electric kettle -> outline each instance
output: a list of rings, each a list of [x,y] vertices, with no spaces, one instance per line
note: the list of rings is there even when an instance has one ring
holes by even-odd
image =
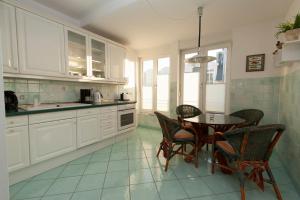
[[[97,91],[95,93],[94,91],[93,97],[94,103],[101,103],[101,102],[103,98],[103,94],[102,96],[101,92]]]

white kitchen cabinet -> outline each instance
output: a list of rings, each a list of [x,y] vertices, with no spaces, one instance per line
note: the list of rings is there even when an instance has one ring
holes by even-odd
[[[24,74],[40,75],[49,76],[63,76],[66,74],[65,67],[64,40],[64,36],[63,25],[57,23],[38,16],[20,9],[17,9],[18,46],[19,48],[19,64],[20,72]]]
[[[101,138],[104,139],[112,137],[116,135],[118,130],[117,123],[117,107],[115,106],[111,106],[113,107],[106,107],[101,109],[100,124],[101,134]]]
[[[61,120],[41,123],[29,125],[30,145],[30,156],[32,164],[40,162],[72,151],[76,149],[76,119],[64,119],[66,120]]]
[[[1,36],[2,46],[2,50],[3,68],[4,72],[15,73],[19,72],[18,71],[18,64],[17,43],[16,26],[15,13],[15,9],[14,7],[4,3],[0,2],[0,26],[2,30]]]
[[[90,115],[77,118],[77,146],[78,148],[95,143],[100,141],[100,131],[99,120],[100,120],[99,115]]]
[[[7,128],[5,131],[7,155],[8,171],[10,172],[29,166],[30,162],[29,157],[29,145],[28,130],[28,126],[21,126],[17,127]]]
[[[110,74],[110,78],[116,80],[123,80],[124,76],[124,68],[126,53],[125,49],[119,46],[113,45],[114,44],[109,44],[109,58]]]
[[[66,27],[65,28],[65,40],[66,44],[65,48],[66,52],[66,61],[67,71],[70,76],[75,76],[80,77],[89,75],[88,66],[90,65],[88,57],[89,53],[88,52],[88,36],[85,34],[79,31]]]
[[[108,68],[107,61],[107,46],[105,42],[98,39],[94,37],[90,37],[90,41],[91,53],[91,66],[92,74],[91,72],[92,77],[99,78],[107,78],[107,66]]]

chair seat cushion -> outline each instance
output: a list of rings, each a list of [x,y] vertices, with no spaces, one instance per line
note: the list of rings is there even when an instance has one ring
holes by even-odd
[[[177,141],[193,141],[194,139],[194,135],[190,132],[186,130],[182,129],[181,129],[174,134],[174,139]]]
[[[233,146],[229,144],[228,141],[217,141],[216,143],[217,147],[218,147],[225,152],[229,154],[236,154],[236,153],[233,147],[231,147]]]

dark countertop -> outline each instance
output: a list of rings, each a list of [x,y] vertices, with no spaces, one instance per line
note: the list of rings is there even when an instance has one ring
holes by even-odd
[[[6,117],[10,117],[24,115],[38,114],[42,113],[57,112],[62,111],[75,110],[84,109],[101,107],[110,106],[120,105],[129,104],[134,104],[137,102],[135,101],[116,101],[114,102],[110,102],[98,104],[95,104],[84,106],[67,107],[63,107],[51,109],[36,110],[28,111],[20,109],[19,110],[18,112],[10,112],[6,113]]]

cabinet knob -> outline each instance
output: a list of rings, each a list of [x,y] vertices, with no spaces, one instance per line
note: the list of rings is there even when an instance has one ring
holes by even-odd
[[[12,121],[8,124],[14,124],[14,121]]]
[[[13,130],[9,130],[9,133],[14,133],[16,131]]]

